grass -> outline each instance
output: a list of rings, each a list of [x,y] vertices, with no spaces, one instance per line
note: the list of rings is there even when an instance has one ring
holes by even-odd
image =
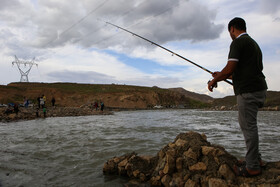
[[[156,87],[148,87],[136,86],[124,85],[120,85],[110,84],[112,85],[106,84],[87,84],[67,83],[14,83],[22,87],[23,87],[34,90],[38,90],[38,88],[53,88],[62,91],[68,92],[89,93],[108,93],[129,92],[145,92],[153,90],[151,91],[163,92],[168,91],[167,89],[163,89]]]

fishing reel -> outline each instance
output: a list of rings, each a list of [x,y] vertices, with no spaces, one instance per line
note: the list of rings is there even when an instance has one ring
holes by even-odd
[[[217,82],[216,84],[211,87],[213,90],[213,88],[217,88],[218,86]],[[208,84],[214,79],[210,79],[207,83]]]

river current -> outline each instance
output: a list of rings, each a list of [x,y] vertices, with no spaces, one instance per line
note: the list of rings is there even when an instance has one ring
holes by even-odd
[[[206,134],[207,140],[213,144],[219,144],[226,148],[228,152],[237,157],[244,157],[246,151],[243,136],[238,123],[236,111],[213,111],[191,110],[146,110],[144,111],[130,111],[116,112],[112,115],[49,118],[18,122],[6,123],[0,123],[0,187],[21,186],[121,186],[127,182],[127,179],[113,176],[104,176],[102,172],[103,164],[109,159],[115,156],[120,156],[126,153],[130,153],[134,151],[140,155],[155,155],[164,146],[168,143],[173,141],[178,134],[190,131],[194,131]],[[260,149],[262,154],[262,158],[267,161],[279,161],[280,139],[280,117],[279,112],[260,111],[258,117],[260,141]]]

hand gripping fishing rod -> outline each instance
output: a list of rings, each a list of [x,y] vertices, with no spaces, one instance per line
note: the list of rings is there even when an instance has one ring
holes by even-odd
[[[213,72],[201,66],[186,58],[166,48],[152,41],[137,34],[126,29],[112,23],[108,22],[105,23],[108,24],[120,29],[127,32],[133,34],[131,35],[136,36],[146,41],[163,49],[171,53],[173,54],[171,55],[175,55],[185,60],[186,61],[187,61],[198,67],[207,72],[211,74],[213,74]],[[227,80],[223,80],[226,82],[231,85],[233,85],[233,83]]]

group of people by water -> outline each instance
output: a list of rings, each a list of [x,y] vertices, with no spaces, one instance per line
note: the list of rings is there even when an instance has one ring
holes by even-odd
[[[94,102],[93,104],[93,108],[97,111],[99,107],[98,102]],[[100,102],[100,110],[103,111],[104,110],[104,106],[105,106],[103,102]]]
[[[9,103],[7,106],[6,110],[3,112],[8,115],[8,114],[15,113],[17,116],[19,111],[20,113],[19,107],[21,106],[27,109],[28,108],[31,106],[34,107],[34,106],[30,100],[26,97],[24,97],[24,101],[22,106],[22,104],[14,103]],[[43,94],[42,96],[38,97],[37,98],[36,116],[36,117],[40,117],[40,109],[42,109],[43,115],[45,118],[46,116],[46,111],[47,113],[46,104],[47,99],[45,95]],[[54,107],[55,107],[55,101],[56,103],[55,97],[52,97],[51,102],[51,106]]]
[[[37,98],[38,108],[45,108],[46,103],[46,99],[47,100],[45,95],[41,95],[43,96]],[[56,103],[55,96],[54,98],[53,96],[51,101],[53,108],[55,105],[55,101]]]
[[[31,107],[34,109],[35,109],[36,117],[41,117],[42,113],[44,118],[45,117],[47,116],[47,98],[44,94],[36,98],[36,101],[38,102],[32,103],[32,99],[31,101],[26,97],[24,97],[24,99],[23,104],[14,103],[10,103],[8,104],[6,109],[4,112],[4,114],[8,115],[14,113],[15,113],[17,116],[20,111],[20,107],[25,107],[23,108],[27,109]],[[103,112],[105,106],[103,101],[96,101],[93,103],[91,103],[89,107],[93,109],[91,110],[97,111],[99,110]],[[54,96],[53,96],[51,100],[51,104],[48,104],[48,106],[55,107],[56,105],[56,100]],[[41,113],[41,116],[40,114]]]

